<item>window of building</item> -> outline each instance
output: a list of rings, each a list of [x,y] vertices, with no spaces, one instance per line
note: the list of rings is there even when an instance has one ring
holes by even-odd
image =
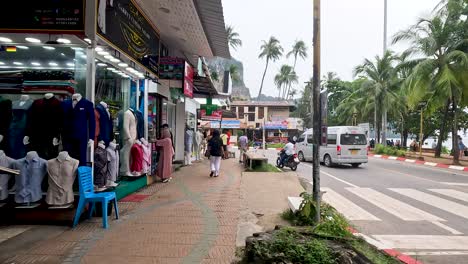
[[[249,106],[248,108],[248,112],[251,112],[249,113],[255,112],[255,106]]]
[[[264,117],[264,107],[259,107],[258,113],[258,117],[259,119],[263,119]]]
[[[256,123],[256,128],[260,128],[260,123]]]
[[[244,107],[238,107],[238,115],[240,119],[243,119],[244,117]]]
[[[249,113],[248,116],[248,121],[250,122],[254,122],[255,120],[255,113]]]

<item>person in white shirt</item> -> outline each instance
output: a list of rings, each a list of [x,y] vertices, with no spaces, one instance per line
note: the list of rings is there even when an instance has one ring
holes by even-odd
[[[280,164],[284,164],[284,161],[290,156],[295,154],[295,145],[293,144],[291,139],[288,139],[288,142],[284,147],[282,152]]]

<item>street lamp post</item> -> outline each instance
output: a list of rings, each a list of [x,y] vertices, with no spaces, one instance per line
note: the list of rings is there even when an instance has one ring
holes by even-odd
[[[320,53],[321,49],[320,34],[321,4],[321,0],[314,0],[314,8],[313,13],[314,17],[313,34],[313,89],[311,95],[311,100],[313,112],[313,141],[314,145],[313,150],[313,198],[316,204],[316,210],[315,221],[320,223],[320,202],[321,198],[320,187],[320,172],[319,149],[321,141],[322,132],[321,125],[321,117],[320,90],[321,60]]]

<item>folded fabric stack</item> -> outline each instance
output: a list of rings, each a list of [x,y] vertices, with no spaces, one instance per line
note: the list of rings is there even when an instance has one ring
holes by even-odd
[[[61,92],[59,91],[67,92],[71,94],[75,93],[77,82],[73,80],[51,80],[29,81],[29,80],[23,82],[23,86],[25,91],[34,92]]]
[[[0,90],[3,92],[13,93],[17,92],[21,92],[23,80],[23,76],[21,72],[15,71],[9,71],[7,72],[0,72]]]

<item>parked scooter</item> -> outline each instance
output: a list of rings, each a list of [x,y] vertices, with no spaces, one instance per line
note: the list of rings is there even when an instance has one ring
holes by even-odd
[[[300,162],[296,153],[287,157],[283,163],[284,164],[280,164],[281,162],[281,157],[284,151],[283,149],[282,151],[278,152],[278,157],[276,163],[277,163],[277,167],[281,168],[285,167],[285,166],[289,168],[293,171],[296,171],[298,166]]]

